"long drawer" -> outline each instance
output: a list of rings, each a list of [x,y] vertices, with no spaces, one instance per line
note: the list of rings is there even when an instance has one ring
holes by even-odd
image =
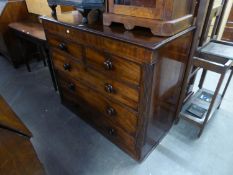
[[[104,96],[109,97],[107,98],[112,98],[136,110],[138,109],[139,93],[139,89],[130,87],[124,84],[114,80],[106,77],[96,71],[92,69],[89,69],[84,66],[82,62],[77,62],[71,58],[64,55],[55,49],[53,49],[52,55],[54,67],[57,70],[61,71],[74,78],[78,80],[88,84],[89,86],[98,91]]]
[[[137,122],[137,114],[127,109],[122,106],[112,102],[104,98],[99,94],[84,85],[76,80],[70,79],[63,73],[58,71],[56,72],[58,79],[58,83],[60,88],[60,92],[63,100],[68,101],[68,103],[73,105],[79,112],[87,112],[81,117],[87,120],[97,128],[102,130],[106,136],[118,143],[119,141],[124,147],[127,146],[131,151],[135,146],[135,141]]]
[[[61,86],[63,91],[65,88],[65,91],[70,93],[72,98],[74,98],[77,103],[83,102],[88,105],[89,108],[94,110],[101,114],[100,118],[104,120],[109,120],[116,124],[118,126],[125,130],[129,135],[134,136],[135,136],[137,124],[137,113],[134,112],[127,109],[120,105],[110,101],[102,96],[79,82],[75,80],[71,79],[64,74],[59,72],[57,72],[59,85]]]

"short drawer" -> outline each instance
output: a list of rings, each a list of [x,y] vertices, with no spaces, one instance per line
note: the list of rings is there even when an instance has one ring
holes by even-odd
[[[139,89],[137,88],[133,88],[128,86],[123,83],[117,81],[104,76],[96,71],[91,69],[88,69],[82,65],[82,63],[77,62],[71,58],[67,57],[56,51],[53,51],[52,54],[54,67],[55,69],[63,72],[67,75],[75,79],[80,81],[99,92],[104,96],[118,101],[121,103],[133,108],[133,109],[138,110],[139,93]]]
[[[65,39],[54,35],[48,34],[47,36],[47,40],[49,44],[52,48],[52,49],[54,48],[60,50],[60,51],[73,57],[74,59],[81,60],[83,59],[83,47],[81,45],[65,40]]]
[[[90,48],[86,47],[85,49],[85,53],[86,61],[88,65],[101,71],[106,75],[116,78],[116,79],[124,81],[135,85],[139,85],[140,81],[141,72],[140,70],[140,66],[134,63],[118,57],[117,56],[113,56],[109,54]]]
[[[108,100],[98,93],[94,91],[77,81],[72,79],[68,79],[67,76],[62,73],[58,72],[57,71],[58,78],[58,82],[61,88],[62,94],[66,92],[65,96],[75,103],[89,109],[89,113],[91,113],[91,110],[96,116],[98,113],[98,122],[101,123],[104,119],[107,123],[108,122],[112,123],[118,127],[123,129],[126,133],[133,137],[137,136],[136,135],[137,121],[137,113],[130,110],[120,105]]]
[[[51,34],[55,34],[55,35],[70,39],[75,36],[74,35],[80,34],[78,33],[80,32],[70,27],[64,26],[66,25],[61,25],[57,23],[45,21],[43,21],[43,25],[46,35]],[[76,39],[72,38],[74,39],[74,40]],[[48,36],[47,37],[48,39]]]

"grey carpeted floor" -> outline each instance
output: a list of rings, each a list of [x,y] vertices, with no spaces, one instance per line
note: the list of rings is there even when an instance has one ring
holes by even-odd
[[[184,121],[180,121],[178,125],[173,127],[169,133],[161,143],[143,163],[139,164],[133,160],[110,142],[60,104],[59,95],[54,91],[48,69],[44,67],[42,63],[36,62],[32,64],[32,72],[29,74],[24,66],[16,70],[7,62],[4,58],[0,57],[0,93],[7,101],[34,135],[32,142],[39,157],[49,175],[172,175],[233,175],[233,125],[233,81],[232,81],[222,105],[220,109],[208,124],[201,138],[197,140],[196,136],[198,131],[196,127]],[[213,88],[217,78],[215,74],[209,74],[207,83],[207,87]]]

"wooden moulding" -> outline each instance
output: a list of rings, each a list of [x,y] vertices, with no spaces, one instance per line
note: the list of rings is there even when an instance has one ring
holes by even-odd
[[[174,20],[166,21],[157,20],[142,18],[136,17],[123,15],[108,13],[104,13],[103,17],[104,19],[104,25],[106,26],[110,26],[113,22],[120,23],[124,24],[124,26],[127,30],[131,30],[135,28],[133,27],[139,26],[146,27],[144,28],[149,28],[154,35],[163,36],[172,36],[187,28],[191,26],[193,18],[193,15],[187,15],[183,17]]]
[[[192,25],[193,17],[196,5],[196,0],[182,0],[182,2],[179,0],[161,0],[133,1],[129,1],[125,2],[125,1],[120,2],[112,0],[108,0],[106,4],[107,11],[104,15],[104,25],[110,26],[112,22],[120,23],[124,24],[125,28],[128,30],[132,30],[136,26],[144,27],[149,28],[154,35],[161,36],[173,36],[181,31],[186,29]]]

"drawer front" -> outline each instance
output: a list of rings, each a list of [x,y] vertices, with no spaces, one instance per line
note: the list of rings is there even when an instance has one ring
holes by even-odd
[[[59,70],[64,72],[71,77],[80,81],[87,84],[92,88],[96,90],[106,97],[111,98],[120,102],[136,110],[138,109],[139,93],[139,89],[132,88],[127,86],[124,84],[106,77],[94,70],[85,68],[82,64],[77,62],[70,58],[66,57],[60,53],[54,50],[52,54],[54,66],[55,70]],[[64,68],[67,66],[68,64],[68,68]]]
[[[122,149],[136,158],[138,157],[136,149],[136,140],[125,132],[125,131],[114,124],[105,120],[100,119],[101,114],[96,113],[96,111],[90,108],[82,103],[81,104],[78,98],[74,99],[74,94],[69,91],[65,90],[67,89],[62,89],[62,96],[63,104],[64,104],[70,108],[71,106],[72,111],[76,113],[80,117],[91,125],[99,131],[106,137],[111,141],[117,145]]]
[[[106,137],[111,141],[117,145],[122,149],[137,159],[138,159],[138,154],[136,150],[136,140],[125,132],[124,130],[112,123],[107,121],[108,120],[103,120],[100,118],[101,114],[96,113],[96,111],[92,109],[88,108],[88,106],[82,103],[80,103],[80,100],[74,98],[74,94],[70,92],[63,88],[62,92],[62,96],[63,104],[65,104],[70,108],[76,113],[84,120],[94,127],[99,131]]]
[[[102,52],[97,51],[97,50],[86,47],[85,50],[85,54],[87,65],[93,67],[103,72],[104,74],[115,78],[135,85],[139,85],[141,72],[140,74],[140,66],[134,63],[115,56],[111,56],[110,54],[105,54]]]
[[[81,45],[71,42],[68,41],[60,37],[49,34],[47,34],[47,40],[50,46],[52,46],[52,47],[57,49],[64,53],[69,55],[73,57],[74,59],[81,60],[83,59],[83,49]]]
[[[64,95],[63,93],[70,94],[67,98],[69,98],[69,101],[78,105],[84,106],[89,109],[89,113],[93,112],[94,115],[98,114],[96,118],[97,122],[101,123],[104,121],[108,122],[120,128],[129,135],[133,137],[137,136],[136,135],[137,119],[137,113],[128,110],[122,106],[115,103],[109,101],[99,94],[77,81],[72,79],[68,79],[68,78],[65,74],[58,72],[57,71],[59,85],[60,85],[62,93]]]

